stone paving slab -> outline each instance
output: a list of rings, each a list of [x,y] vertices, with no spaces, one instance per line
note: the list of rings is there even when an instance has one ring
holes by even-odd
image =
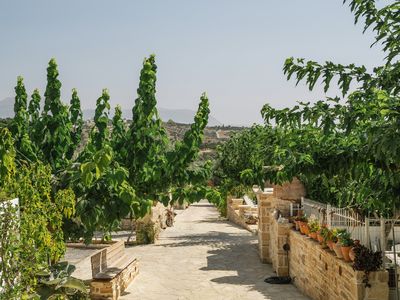
[[[310,299],[303,295],[292,285],[271,285],[264,282],[265,277],[275,276],[270,265],[261,264],[257,252],[257,237],[245,230],[229,222],[220,220],[217,210],[205,201],[191,206],[185,211],[177,216],[175,226],[162,232],[160,239],[156,244],[131,247],[126,248],[126,253],[139,258],[139,274],[130,285],[121,298],[126,300],[130,299],[151,300],[161,299],[166,300],[220,300],[244,300],[249,299],[256,300],[260,299],[283,300],[301,300]]]

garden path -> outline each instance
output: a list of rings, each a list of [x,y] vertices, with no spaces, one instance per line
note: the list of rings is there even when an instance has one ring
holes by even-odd
[[[153,300],[161,299],[166,300],[207,300],[260,299],[283,300],[304,300],[309,298],[304,296],[292,285],[271,285],[262,281],[267,277],[275,275],[270,265],[260,263],[257,251],[257,237],[245,230],[227,221],[221,220],[215,207],[207,202],[201,202],[191,206],[176,217],[174,227],[164,230],[156,244],[131,247],[125,250],[139,259],[139,274],[124,293],[122,299],[126,300],[130,299]]]

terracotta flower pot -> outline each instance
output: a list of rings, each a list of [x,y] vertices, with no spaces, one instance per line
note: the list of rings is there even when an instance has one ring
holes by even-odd
[[[305,234],[304,227],[305,227],[304,222],[298,221],[300,232],[303,236]]]
[[[327,243],[327,245],[331,251],[334,251],[334,242],[332,240],[328,240]]]
[[[310,232],[310,230],[307,223],[304,227],[304,232],[307,236]]]
[[[322,244],[324,243],[324,239],[321,234],[318,233],[317,236],[318,241],[321,245]]]
[[[346,262],[350,262],[351,260],[349,255],[350,249],[351,251],[352,246],[342,246],[341,249],[342,254],[344,259]]]
[[[300,225],[300,232],[305,235],[308,235],[309,231],[308,224],[305,222],[301,222],[299,223]]]
[[[309,234],[309,235],[312,239],[317,240],[317,233],[316,232],[312,232],[310,233]]]
[[[355,258],[355,253],[354,249],[360,245],[360,240],[354,240],[354,246],[352,247],[351,248],[349,252],[349,254],[350,260],[354,262]]]
[[[349,252],[349,257],[352,262],[354,262],[355,258],[355,256],[354,247],[352,247]]]
[[[338,258],[343,258],[342,252],[341,250],[341,246],[339,242],[335,242],[337,243],[334,243],[333,249],[335,253]]]

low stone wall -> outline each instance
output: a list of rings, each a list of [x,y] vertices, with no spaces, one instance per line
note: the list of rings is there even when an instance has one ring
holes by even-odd
[[[257,193],[259,213],[258,235],[260,260],[264,263],[271,263],[278,276],[285,276],[290,275],[295,285],[305,294],[311,298],[317,300],[383,300],[389,298],[388,271],[370,272],[369,277],[370,288],[365,287],[363,271],[353,271],[351,263],[347,263],[343,260],[338,258],[331,252],[321,248],[319,243],[291,229],[292,224],[278,222],[275,217],[277,209],[285,217],[289,216],[290,204],[298,200],[304,191],[296,180],[293,184],[281,186],[278,190],[270,193]],[[283,247],[288,242],[290,249],[287,254]],[[278,195],[283,196],[290,200],[280,199]],[[290,189],[285,192],[285,187]]]
[[[106,299],[111,300],[118,300],[123,291],[124,291],[138,274],[139,272],[138,264],[137,260],[135,260],[131,263],[124,269],[112,280],[92,280],[90,284],[90,298],[94,300],[102,300]]]
[[[388,282],[388,271],[371,272],[369,275],[369,282],[372,288],[366,288],[363,282],[364,272],[353,270],[351,264],[339,259],[330,252],[324,249],[315,241],[295,231],[289,230],[289,237],[290,249],[289,253],[290,275],[294,279],[294,284],[304,293],[314,299],[335,300],[339,299],[344,300],[379,300],[388,299],[389,295]]]
[[[243,201],[244,202],[242,198],[228,198],[227,201],[227,216],[228,220],[240,226],[249,231],[254,233],[256,231],[254,225],[252,226],[246,223],[246,219],[244,217],[244,213],[247,211],[252,212],[253,208],[245,208],[245,205],[243,205]]]

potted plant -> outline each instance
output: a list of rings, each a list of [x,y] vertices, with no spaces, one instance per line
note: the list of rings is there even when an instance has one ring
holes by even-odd
[[[327,227],[326,225],[323,225],[318,232],[317,236],[318,240],[320,243],[324,248],[327,246],[329,247],[328,243],[328,239],[329,241],[331,235],[331,231]]]
[[[343,257],[346,262],[350,262],[351,260],[349,255],[350,249],[351,249],[353,245],[353,241],[351,238],[351,237],[350,233],[345,230],[339,233],[338,238],[339,242],[341,246],[341,250]]]
[[[298,220],[298,222],[301,234],[307,234],[308,230],[308,220],[306,216],[300,216]]]
[[[309,236],[315,240],[317,240],[317,233],[320,229],[320,225],[318,221],[319,220],[314,219],[309,222],[309,226],[310,230]]]
[[[342,252],[341,249],[341,245],[339,241],[338,240],[339,235],[344,231],[347,231],[344,229],[337,229],[335,228],[332,232],[333,236],[333,240],[335,241],[333,244],[333,249],[335,253],[338,258],[343,258]]]
[[[307,222],[307,218],[304,216],[300,214],[298,215],[294,218],[295,228],[298,232],[301,229],[300,226],[302,222]]]
[[[354,247],[355,258],[352,266],[354,270],[360,271],[364,271],[364,278],[363,282],[365,285],[365,287],[372,287],[369,283],[369,273],[372,272],[377,271],[381,269],[383,264],[382,256],[382,252],[378,251],[375,252],[362,245],[358,245],[357,247]]]
[[[320,233],[325,243],[331,251],[334,251],[334,245],[337,241],[337,237],[334,234],[332,230],[330,230],[327,226],[323,226],[325,227],[321,228]]]

